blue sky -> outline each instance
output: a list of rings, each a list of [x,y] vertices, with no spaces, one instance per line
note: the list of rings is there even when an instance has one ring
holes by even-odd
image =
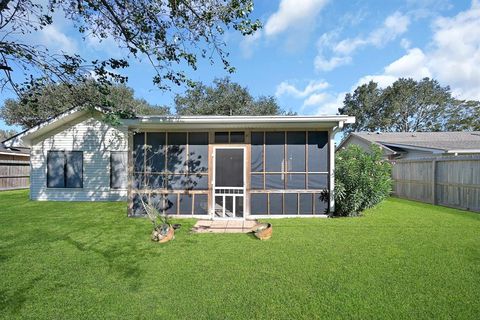
[[[253,16],[263,22],[264,28],[251,37],[243,37],[233,31],[226,32],[225,39],[232,64],[237,70],[230,78],[249,88],[253,95],[275,95],[283,108],[303,114],[335,114],[341,105],[346,92],[351,92],[357,85],[373,80],[385,87],[399,77],[411,77],[418,79],[427,76],[437,79],[444,85],[450,85],[455,96],[465,99],[480,99],[480,1],[444,0],[335,1],[331,0],[256,0]],[[115,48],[115,42],[108,40],[101,43],[91,36],[85,42],[68,21],[58,14],[52,26],[28,37],[32,40],[45,45],[53,50],[62,50],[70,53],[77,52],[88,58],[115,56],[122,57],[122,51]],[[152,83],[153,72],[145,61],[132,61],[131,66],[126,73],[129,77],[129,85],[135,89],[135,95],[155,104],[172,105],[174,94],[185,90],[178,86],[167,92],[158,90]],[[209,83],[215,78],[227,75],[219,63],[213,66],[206,62],[201,62],[197,71],[188,71],[188,75],[194,80]],[[0,103],[12,94],[4,90],[1,94]],[[0,119],[0,128],[8,127]]]

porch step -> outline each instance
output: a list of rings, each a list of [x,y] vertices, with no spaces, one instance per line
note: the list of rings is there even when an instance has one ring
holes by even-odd
[[[192,232],[199,233],[245,233],[250,232],[253,227],[258,223],[256,220],[198,220],[194,227],[192,228]]]

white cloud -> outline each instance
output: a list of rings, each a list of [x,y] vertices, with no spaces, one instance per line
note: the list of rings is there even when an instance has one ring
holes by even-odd
[[[301,112],[320,114],[335,114],[338,112],[338,108],[342,106],[345,94],[344,92],[337,94],[337,93],[325,91],[330,85],[324,81],[311,80],[303,89],[299,88],[287,81],[284,81],[278,85],[276,93],[277,97],[284,96],[291,96],[297,99],[301,99]]]
[[[40,37],[39,39],[40,43],[52,50],[52,49],[61,51],[72,54],[77,52],[78,49],[75,41],[59,30],[59,28],[54,24],[44,27],[39,33]]]
[[[243,37],[242,41],[240,43],[240,48],[244,57],[246,58],[250,58],[253,54],[253,52],[255,48],[260,40],[262,36],[262,32],[258,31],[254,33],[254,34]]]
[[[317,71],[330,71],[334,69],[339,66],[351,63],[352,59],[351,57],[347,56],[344,57],[340,56],[334,56],[329,59],[324,58],[321,54],[319,54],[315,57],[314,62],[314,66]]]
[[[406,54],[385,67],[382,74],[365,76],[359,80],[358,84],[364,83],[370,80],[378,81],[381,86],[386,86],[399,77],[410,77],[418,80],[424,77],[431,77],[438,80],[444,85],[450,86],[454,95],[463,99],[480,99],[480,6],[478,1],[473,1],[470,9],[460,13],[453,17],[445,17],[437,18],[433,25],[433,37],[426,50],[415,48],[408,50]]]
[[[379,47],[395,39],[400,35],[407,32],[410,21],[409,17],[397,11],[386,18],[382,26],[374,30],[366,37],[358,37],[351,39],[350,38],[340,41],[332,50],[338,54],[347,55],[351,54],[360,47],[368,45]]]
[[[328,0],[281,0],[278,10],[269,17],[265,25],[265,36],[273,36],[287,30],[287,29],[301,25],[311,23],[324,6],[327,4]]]
[[[299,89],[294,85],[287,81],[283,81],[277,86],[276,93],[277,97],[284,95],[289,95],[293,96],[297,98],[303,98],[308,96],[314,93],[325,89],[329,87],[328,82],[322,81],[310,81],[304,89]]]
[[[318,41],[318,53],[314,60],[315,71],[330,71],[342,65],[351,63],[353,53],[360,48],[368,45],[372,45],[376,47],[380,47],[394,40],[399,36],[407,31],[410,21],[408,16],[397,11],[385,19],[382,26],[372,31],[365,37],[360,36],[353,38],[349,38],[336,42],[333,40],[338,37],[338,32],[332,32],[323,34]],[[334,54],[330,57],[325,58],[325,52],[327,48]]]

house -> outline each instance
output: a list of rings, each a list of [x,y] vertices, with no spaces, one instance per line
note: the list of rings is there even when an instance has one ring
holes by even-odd
[[[123,119],[120,125],[114,126],[102,121],[101,110],[90,111],[78,109],[72,109],[20,134],[11,144],[22,143],[31,148],[31,179],[30,196],[32,200],[87,201],[128,201],[128,215],[133,216],[144,215],[141,199],[149,200],[166,213],[186,217],[249,219],[265,217],[322,216],[334,209],[333,197],[321,197],[322,192],[334,190],[334,135],[344,124],[354,122],[354,117],[342,116],[140,116],[133,119]]]
[[[8,143],[8,141],[12,138],[9,138],[4,141],[0,142],[0,160],[6,160],[25,161],[29,161],[30,153],[30,152],[29,148],[19,147],[9,147],[5,146],[4,142]]]
[[[360,146],[363,150],[370,150],[371,145],[378,145],[382,150],[385,158],[392,160],[399,159],[413,159],[437,156],[451,156],[463,154],[480,154],[480,131],[473,131],[471,132],[372,132],[354,132],[348,135],[340,144],[336,149],[339,150],[353,144]]]
[[[3,143],[7,143],[12,138],[10,138],[0,142],[0,191],[18,189],[24,189],[29,187],[29,170],[30,172],[29,160],[30,154],[29,149],[21,146],[17,147],[8,147]]]

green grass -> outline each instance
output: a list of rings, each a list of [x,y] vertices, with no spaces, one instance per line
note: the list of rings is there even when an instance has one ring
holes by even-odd
[[[418,319],[423,318],[477,319],[480,314],[480,214],[395,199],[390,199],[360,218],[326,219],[293,219],[273,220],[274,235],[270,241],[261,242],[245,234],[189,234],[193,220],[181,220],[182,226],[174,241],[165,245],[149,241],[151,227],[148,220],[126,218],[125,203],[31,202],[26,191],[0,192],[0,318],[71,319],[82,318],[145,319],[246,319],[267,318],[271,319],[354,318]]]

